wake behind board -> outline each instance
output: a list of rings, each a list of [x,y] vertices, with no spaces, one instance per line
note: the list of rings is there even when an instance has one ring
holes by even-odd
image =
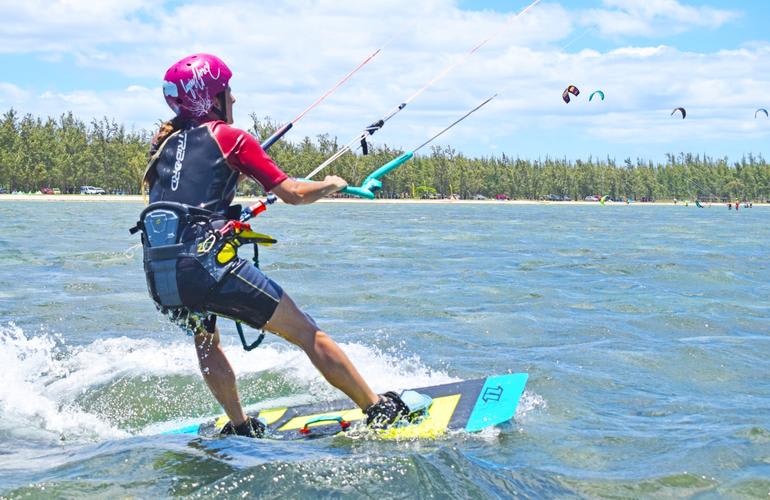
[[[477,432],[485,428],[506,423],[513,418],[528,377],[527,373],[516,373],[421,388],[411,390],[421,395],[426,406],[414,414],[409,422],[402,422],[378,432],[378,437],[385,439],[400,439],[433,438],[451,431]],[[268,409],[250,412],[250,416],[260,418],[267,426],[266,438],[284,440],[293,440],[340,434],[348,431],[353,424],[363,421],[365,415],[349,399],[329,402]],[[164,432],[163,434],[190,434],[214,437],[229,420],[225,415],[217,419]],[[403,391],[405,396],[416,396],[410,391]]]

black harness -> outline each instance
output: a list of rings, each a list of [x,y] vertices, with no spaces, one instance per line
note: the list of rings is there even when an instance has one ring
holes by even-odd
[[[143,261],[149,293],[159,308],[164,311],[173,308],[185,307],[194,311],[200,311],[203,303],[208,295],[239,262],[237,258],[223,264],[216,259],[218,254],[229,238],[219,236],[217,230],[227,222],[227,217],[210,211],[174,202],[161,201],[151,204],[142,211],[136,225],[130,229],[131,235],[141,230],[144,253]],[[180,287],[179,277],[190,274],[191,287]]]

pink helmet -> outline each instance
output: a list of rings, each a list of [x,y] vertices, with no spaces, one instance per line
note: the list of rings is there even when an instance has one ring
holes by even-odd
[[[213,55],[200,53],[186,57],[171,66],[167,71],[164,78],[163,91],[165,99],[170,108],[178,115],[185,118],[199,118],[205,116],[214,106],[215,96],[227,89],[232,72],[221,59]]]

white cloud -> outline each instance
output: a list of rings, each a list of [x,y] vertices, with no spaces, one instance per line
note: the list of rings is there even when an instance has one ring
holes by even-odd
[[[707,7],[696,7],[683,4],[677,0],[603,0],[606,9],[591,9],[581,14],[582,24],[596,27],[604,36],[623,37],[633,36],[656,37],[684,32],[697,28],[718,28],[740,16],[740,12],[724,10]]]
[[[6,73],[0,86],[0,104],[43,115],[52,115],[71,110],[84,119],[103,116],[149,128],[170,115],[158,85],[165,69],[177,59],[196,50],[220,54],[235,71],[236,123],[250,126],[249,112],[283,121],[292,118],[376,48],[391,40],[383,52],[297,127],[292,137],[330,133],[344,142],[398,104],[485,37],[511,21],[511,14],[460,11],[452,0],[370,2],[365,5],[349,0],[293,0],[269,7],[266,2],[189,2],[172,9],[140,0],[128,1],[97,3],[58,1],[38,18],[43,1],[11,11],[0,10],[14,26],[23,25],[15,32],[0,31],[0,51],[35,52],[50,60],[74,61],[71,71],[107,72],[124,76],[114,89],[60,90],[54,77],[46,93],[22,89]],[[543,3],[519,20],[408,106],[398,118],[374,136],[375,141],[411,148],[498,90],[503,95],[439,141],[476,154],[496,151],[531,151],[544,145],[557,154],[562,144],[558,137],[579,137],[600,152],[618,144],[647,144],[680,146],[693,136],[711,139],[728,136],[770,137],[766,127],[752,118],[757,106],[770,106],[765,97],[770,78],[765,71],[770,45],[758,42],[735,50],[700,54],[662,45],[622,46],[609,51],[585,50],[575,53],[552,47],[574,35],[575,28],[592,16],[578,17],[557,3]],[[629,23],[632,34],[720,26],[734,17],[735,13],[685,5],[675,0],[606,0],[599,16],[591,20],[603,34],[613,34],[611,27]],[[561,101],[561,91],[570,83],[578,84],[584,94],[568,106]],[[685,122],[669,117],[671,108],[684,105],[691,114]],[[599,87],[606,92],[607,101],[587,103],[588,94]]]
[[[5,107],[13,107],[17,105],[17,103],[22,102],[28,99],[31,93],[12,83],[0,82],[0,106]]]
[[[101,0],[97,2],[77,0],[27,0],[23,2],[0,2],[0,16],[3,20],[3,26],[0,30],[0,53],[66,53],[87,48],[92,48],[105,43],[130,43],[139,41],[150,34],[148,25],[138,21],[133,17],[152,10],[154,3],[149,0]]]

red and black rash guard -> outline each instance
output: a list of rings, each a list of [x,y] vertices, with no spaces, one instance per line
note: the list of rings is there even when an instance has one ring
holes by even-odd
[[[218,120],[204,123],[182,131],[165,143],[156,163],[149,197],[151,203],[159,201],[173,201],[225,214],[235,195],[238,177],[242,173],[258,181],[266,191],[270,191],[288,177],[263,150],[256,138],[244,131]]]

